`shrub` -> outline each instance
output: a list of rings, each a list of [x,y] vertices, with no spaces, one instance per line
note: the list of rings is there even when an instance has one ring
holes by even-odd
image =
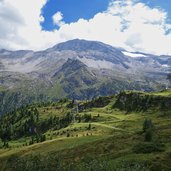
[[[70,137],[70,133],[67,133],[67,137]]]
[[[136,153],[148,153],[157,152],[161,152],[165,151],[164,147],[165,147],[163,143],[157,142],[142,142],[144,143],[140,143],[138,144],[133,147],[133,151]]]

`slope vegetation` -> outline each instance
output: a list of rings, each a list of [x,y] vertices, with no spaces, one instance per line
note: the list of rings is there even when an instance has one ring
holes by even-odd
[[[115,96],[100,97],[89,101],[79,101],[63,99],[55,103],[43,103],[26,106],[7,114],[3,115],[0,120],[0,134],[1,138],[0,161],[0,166],[1,170],[74,170],[83,170],[87,171],[94,170],[126,170],[140,171],[153,170],[171,170],[171,142],[170,140],[171,124],[170,102],[171,94],[170,90],[154,93],[132,92],[123,92]]]

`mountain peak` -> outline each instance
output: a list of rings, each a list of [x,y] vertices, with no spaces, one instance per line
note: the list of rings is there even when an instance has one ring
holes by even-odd
[[[62,66],[60,70],[56,72],[53,76],[54,78],[59,72],[63,72],[69,74],[74,71],[75,72],[76,71],[80,71],[82,67],[83,68],[85,69],[88,67],[86,65],[79,60],[78,59],[74,59],[68,58],[68,59]]]
[[[72,39],[74,40],[70,40],[66,42],[60,43],[51,48],[50,50],[54,50],[59,51],[69,50],[78,52],[90,50],[95,51],[105,52],[107,53],[116,51],[120,51],[119,50],[109,45],[105,44],[101,42],[95,41],[91,41],[80,39]]]
[[[68,68],[72,68],[72,70],[78,70],[83,67],[88,67],[86,65],[79,60],[77,59],[70,59],[70,57],[67,61],[62,67],[64,69],[70,67]]]

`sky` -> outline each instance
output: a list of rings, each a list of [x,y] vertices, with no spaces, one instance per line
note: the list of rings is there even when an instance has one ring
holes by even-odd
[[[19,49],[40,50],[44,50],[58,43],[77,38],[89,40],[100,41],[115,47],[120,47],[132,52],[137,51],[147,53],[151,53],[159,55],[171,55],[171,0],[31,0],[27,1],[19,0],[0,0],[0,49],[21,50]]]

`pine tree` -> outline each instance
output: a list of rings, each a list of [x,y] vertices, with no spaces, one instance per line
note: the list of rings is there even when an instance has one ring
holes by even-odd
[[[91,130],[91,123],[89,123],[88,130]]]
[[[145,141],[150,142],[152,141],[153,135],[152,129],[148,129],[147,131],[146,129],[145,136]]]
[[[153,124],[151,120],[146,119],[143,124],[143,131],[145,134],[144,140],[148,142],[152,141],[153,135]]]

